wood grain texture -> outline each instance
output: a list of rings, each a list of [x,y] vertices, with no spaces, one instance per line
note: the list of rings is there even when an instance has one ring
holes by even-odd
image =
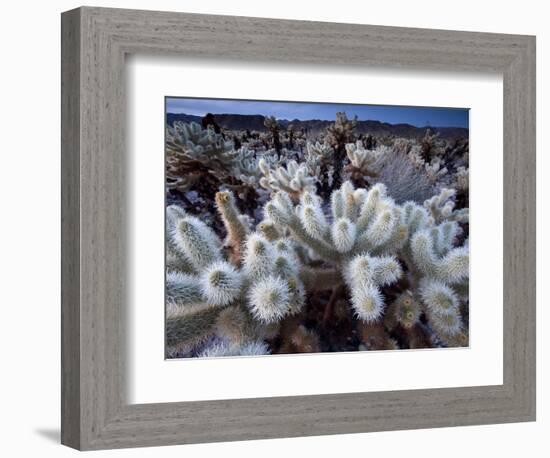
[[[61,285],[62,289],[61,294],[62,305],[61,348],[62,369],[61,378],[61,407],[62,413],[61,436],[62,443],[78,448],[80,444],[80,332],[79,328],[80,318],[80,287],[79,274],[80,254],[79,250],[80,232],[79,198],[80,192],[80,169],[79,165],[80,135],[80,16],[79,11],[70,11],[63,16],[61,35],[61,85],[62,99],[61,103],[62,119],[61,144],[62,165],[61,176],[61,229],[62,233],[61,254],[62,258]]]
[[[62,160],[63,164],[62,227],[62,355],[62,443],[78,449],[96,449],[268,438],[525,421],[535,419],[535,37],[524,36],[190,14],[93,8],[86,7],[62,14]],[[504,385],[494,386],[325,395],[138,405],[129,405],[126,399],[125,341],[127,300],[126,175],[124,58],[129,53],[172,55],[210,59],[232,59],[277,64],[399,67],[453,71],[500,72],[504,77]]]

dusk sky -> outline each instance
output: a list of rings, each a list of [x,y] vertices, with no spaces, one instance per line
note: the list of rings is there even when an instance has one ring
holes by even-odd
[[[392,124],[405,123],[420,127],[430,126],[437,127],[469,127],[469,110],[465,108],[446,108],[364,105],[321,103],[308,103],[261,101],[179,98],[166,97],[166,112],[171,113],[183,113],[194,115],[203,116],[207,113],[220,114],[240,114],[274,116],[278,119],[287,119],[312,120],[310,119],[335,120],[335,112],[344,111],[350,119],[357,115],[359,120],[375,120]]]

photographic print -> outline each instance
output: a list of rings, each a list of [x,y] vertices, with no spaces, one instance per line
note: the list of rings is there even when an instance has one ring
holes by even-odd
[[[165,215],[166,241],[165,338],[166,358],[204,358],[310,353],[467,347],[469,343],[469,109],[461,108],[422,107],[165,97]]]

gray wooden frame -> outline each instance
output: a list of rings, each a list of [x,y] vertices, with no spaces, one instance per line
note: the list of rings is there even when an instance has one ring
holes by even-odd
[[[525,36],[282,20],[82,7],[62,14],[62,443],[80,450],[299,436],[526,421],[535,420],[535,37]],[[125,56],[134,52],[215,58],[357,66],[373,65],[412,68],[503,73],[504,87],[504,385],[454,388],[136,405],[126,403],[125,340],[126,275],[125,206],[126,199],[125,100]]]

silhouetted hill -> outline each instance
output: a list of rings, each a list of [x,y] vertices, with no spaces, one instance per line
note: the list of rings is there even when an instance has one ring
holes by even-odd
[[[174,121],[180,121],[188,123],[191,122],[196,122],[200,124],[201,122],[202,117],[200,116],[191,115],[180,113],[167,113],[166,117],[167,116],[166,120],[167,124],[171,126],[173,125]]]
[[[463,137],[468,137],[468,129],[459,127],[417,127],[409,124],[391,124],[373,120],[366,120],[357,122],[357,132],[360,134],[370,134],[380,136],[392,136],[410,138],[422,138],[428,128],[433,132],[439,133],[441,138],[446,139],[455,139]],[[229,130],[247,130],[266,131],[264,124],[265,117],[261,115],[219,114],[215,114],[214,117],[217,123],[222,127]],[[288,120],[287,119],[278,120],[281,126],[286,129],[291,124],[295,130],[300,130],[304,129],[309,135],[315,135],[325,130],[334,121],[322,120]],[[194,115],[167,113],[167,123],[171,126],[175,120],[186,122],[196,122],[200,124],[202,117]]]

